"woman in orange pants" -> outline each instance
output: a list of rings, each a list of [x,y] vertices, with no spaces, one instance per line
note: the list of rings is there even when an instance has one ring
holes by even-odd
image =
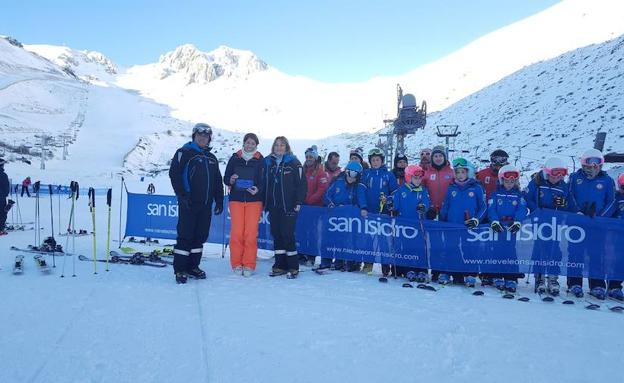
[[[249,133],[244,136],[242,149],[233,154],[227,165],[223,182],[230,188],[229,205],[231,220],[230,245],[230,260],[233,271],[238,275],[249,277],[254,273],[256,266],[258,226],[262,210],[264,175],[264,166],[263,157],[257,150],[258,138],[254,133]]]

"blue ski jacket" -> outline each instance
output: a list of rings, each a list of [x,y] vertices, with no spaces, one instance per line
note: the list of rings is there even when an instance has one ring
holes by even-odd
[[[481,185],[474,179],[470,179],[462,185],[455,181],[449,186],[440,214],[440,220],[455,223],[464,223],[467,218],[477,218],[481,223],[486,214],[487,208],[484,191]]]
[[[613,180],[606,172],[602,171],[593,179],[588,179],[582,169],[580,169],[571,175],[569,180],[570,188],[570,193],[576,207],[576,212],[581,212],[586,215],[593,216],[607,216],[613,207],[615,200],[615,185]]]
[[[405,183],[395,191],[392,196],[394,209],[399,212],[399,216],[409,218],[420,218],[417,209],[418,205],[420,204],[424,205],[426,211],[430,208],[431,202],[427,188],[423,186],[416,187],[409,183]]]
[[[357,206],[363,209],[367,209],[366,194],[366,186],[358,180],[351,184],[347,183],[346,177],[344,173],[342,173],[335,178],[326,191],[324,195],[324,205],[327,206],[331,205],[335,206],[352,205]]]
[[[493,192],[489,201],[488,214],[489,221],[507,222],[512,223],[516,221],[522,221],[528,214],[527,204],[520,189],[516,187],[510,190],[506,190],[501,184],[498,184],[496,190]]]
[[[576,211],[576,208],[574,199],[570,198],[570,189],[568,184],[563,180],[562,180],[556,184],[551,184],[544,176],[542,170],[533,175],[531,180],[528,185],[524,195],[528,208],[533,211],[539,208],[554,209],[569,211]],[[563,208],[557,208],[554,203],[554,197],[562,197],[566,202],[566,206]]]
[[[380,213],[380,197],[383,192],[388,200],[391,198],[391,194],[398,188],[398,184],[396,178],[393,173],[388,170],[385,166],[375,169],[369,169],[365,170],[362,178],[362,182],[367,188],[366,192],[367,208],[368,211],[376,213]],[[386,210],[385,206],[383,210]]]

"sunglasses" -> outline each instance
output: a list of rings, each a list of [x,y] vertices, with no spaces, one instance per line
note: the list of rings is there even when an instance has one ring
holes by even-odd
[[[503,165],[508,163],[508,157],[500,156],[494,156],[496,157],[491,157],[491,162],[495,164]]]
[[[428,151],[424,151],[419,154],[422,156],[431,156],[431,152]]]
[[[515,180],[519,179],[520,175],[519,172],[515,171],[506,171],[508,172],[504,172],[501,176],[504,180]]]
[[[551,176],[554,177],[565,177],[568,173],[567,169],[563,168],[554,168],[552,169],[545,169],[546,174]]]
[[[585,165],[594,166],[598,166],[603,164],[603,159],[598,157],[588,157],[590,158],[585,158],[582,160],[582,164]]]

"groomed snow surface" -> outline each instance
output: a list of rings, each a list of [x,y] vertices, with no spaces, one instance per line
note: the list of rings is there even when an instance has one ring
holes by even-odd
[[[0,287],[2,302],[0,349],[0,382],[439,382],[443,381],[506,382],[616,382],[622,379],[621,363],[624,358],[623,315],[608,311],[604,303],[600,311],[587,311],[579,304],[568,306],[540,302],[521,281],[521,294],[532,298],[529,303],[505,300],[493,289],[487,289],[484,297],[475,297],[462,287],[446,287],[437,292],[400,288],[403,281],[390,279],[388,285],[360,273],[333,273],[322,277],[306,270],[295,280],[267,277],[272,261],[258,260],[258,273],[248,280],[230,273],[228,257],[221,259],[221,245],[206,245],[202,265],[209,278],[176,286],[171,267],[160,269],[141,266],[111,264],[109,273],[102,262],[97,264],[98,275],[93,275],[93,263],[76,260],[76,277],[72,277],[72,258],[56,257],[56,268],[48,275],[39,272],[30,254],[25,256],[25,274],[12,275],[12,265],[16,252],[9,250],[11,245],[23,247],[34,243],[34,230],[0,236]],[[97,257],[105,257],[107,211],[102,195],[97,198]],[[86,198],[78,199],[76,228],[92,230]],[[42,238],[50,234],[49,197],[40,197]],[[35,198],[19,200],[24,221],[33,221]],[[92,257],[92,237],[76,238],[76,252]],[[61,201],[61,227],[66,228],[70,204],[65,198]],[[114,200],[112,238],[118,238],[118,200]],[[57,196],[53,196],[55,231],[59,231]],[[65,237],[55,237],[69,251]],[[65,261],[65,278],[59,278]],[[150,249],[144,245],[131,245],[138,249]]]

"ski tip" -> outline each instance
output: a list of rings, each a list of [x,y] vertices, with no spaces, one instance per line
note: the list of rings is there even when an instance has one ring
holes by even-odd
[[[403,283],[402,286],[404,288],[413,288],[414,286],[410,283]]]
[[[479,296],[483,296],[484,294],[484,292],[480,290],[477,290],[473,292],[472,295]]]
[[[590,304],[584,307],[587,309],[590,310],[598,310],[600,309],[600,305],[594,304]]]
[[[436,291],[438,290],[434,287],[430,285],[421,283],[417,285],[417,288],[430,291]]]
[[[382,283],[387,283],[388,281],[389,280],[385,277],[381,277],[377,280]]]
[[[545,296],[547,297],[542,297],[542,301],[545,302],[554,302],[554,298],[553,298],[549,296]]]
[[[574,301],[570,300],[566,300],[562,301],[562,304],[567,305],[573,305],[574,303]]]
[[[505,299],[513,299],[516,297],[512,294],[505,294],[501,296]]]
[[[530,300],[530,298],[526,297],[522,297],[518,298],[518,301],[525,302],[529,302]]]

